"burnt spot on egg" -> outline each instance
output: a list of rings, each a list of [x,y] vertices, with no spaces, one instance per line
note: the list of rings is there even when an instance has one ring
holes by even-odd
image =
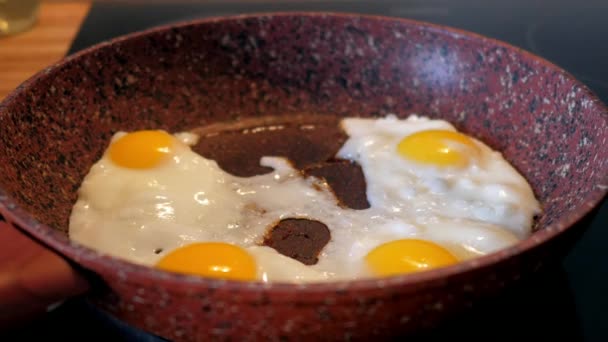
[[[235,176],[246,177],[264,174],[271,172],[271,168],[260,165],[260,159],[265,156],[278,156],[287,158],[295,169],[300,170],[304,176],[313,176],[326,182],[341,206],[353,209],[366,209],[370,207],[366,194],[366,181],[360,165],[356,162],[333,159],[348,137],[340,125],[341,118],[330,115],[320,115],[300,114],[285,118],[265,117],[213,124],[191,130],[200,137],[199,141],[192,147],[193,151],[206,158],[215,160],[223,170]]]
[[[366,194],[366,183],[364,174],[361,167],[358,163],[345,160],[332,160],[334,161],[319,163],[303,170],[304,174],[308,176],[313,176],[324,180],[332,191],[342,207],[360,210],[369,208],[370,206]]]
[[[269,173],[272,169],[260,165],[260,159],[265,156],[275,156],[287,158],[295,168],[301,170],[321,162],[331,159],[337,152],[348,137],[340,126],[340,118],[329,115],[317,115],[303,114],[286,117],[266,117],[241,120],[234,122],[211,124],[191,131],[200,136],[198,143],[192,147],[193,151],[208,159],[214,159],[224,171],[236,176],[247,177]]]
[[[303,177],[315,177],[326,183],[335,196],[337,202],[341,207],[362,210],[370,207],[366,194],[366,181],[361,167],[358,163],[333,158],[348,138],[340,124],[341,118],[330,115],[319,115],[302,114],[282,118],[272,117],[254,118],[208,125],[191,131],[201,137],[191,150],[206,158],[215,160],[224,171],[236,176],[249,177],[269,173],[273,169],[260,165],[260,159],[265,156],[279,156],[288,159],[294,168],[300,171]],[[308,265],[317,264],[319,254],[332,237],[330,231],[324,223],[318,221],[300,218],[289,218],[281,221],[269,229],[262,244],[272,248],[284,255]],[[248,209],[264,214],[263,209],[251,204]]]
[[[317,263],[319,254],[329,241],[331,237],[330,231],[324,223],[313,220],[298,218],[288,218],[280,221],[268,231],[262,244],[272,248],[281,254],[299,261],[306,265],[313,265]]]

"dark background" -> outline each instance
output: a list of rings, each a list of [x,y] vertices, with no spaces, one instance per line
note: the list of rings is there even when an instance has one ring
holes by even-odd
[[[150,4],[122,2],[95,3],[86,19],[71,49],[71,53],[109,38],[161,24],[202,17],[257,12],[305,10],[352,12],[404,17],[457,27],[502,40],[537,54],[564,68],[590,87],[604,102],[608,102],[608,1],[470,1],[431,0],[409,1],[303,1],[258,0],[236,2],[204,1],[154,1]],[[572,341],[608,341],[608,268],[608,201],[600,210],[572,251],[561,261],[499,297],[480,303],[470,311],[445,323],[432,331],[423,332],[411,340],[461,339],[474,340],[518,340],[526,337]],[[0,339],[8,341],[32,338],[36,340],[56,339],[63,340],[123,340],[127,338],[120,330],[97,316],[78,300],[74,300]]]

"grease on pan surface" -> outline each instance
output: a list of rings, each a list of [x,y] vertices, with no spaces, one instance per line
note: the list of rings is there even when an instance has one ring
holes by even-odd
[[[93,166],[83,182],[70,219],[70,238],[94,249],[138,263],[171,271],[234,279],[282,282],[309,282],[354,279],[419,271],[494,252],[515,243],[530,234],[534,216],[540,212],[539,204],[526,181],[500,154],[474,138],[460,133],[448,122],[413,115],[404,120],[391,116],[373,119],[304,115],[291,118],[263,118],[233,123],[222,123],[172,135],[164,131],[117,132],[103,157]]]

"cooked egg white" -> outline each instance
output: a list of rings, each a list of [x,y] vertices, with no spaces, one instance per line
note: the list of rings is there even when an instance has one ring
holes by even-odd
[[[539,204],[527,182],[500,154],[478,140],[468,137],[474,146],[475,151],[462,151],[463,157],[469,159],[465,167],[452,167],[430,163],[425,165],[403,158],[396,158],[395,148],[403,138],[418,132],[433,130],[456,132],[455,128],[446,121],[413,116],[405,120],[400,120],[393,116],[382,119],[345,119],[342,124],[350,137],[339,152],[338,157],[355,161],[361,165],[367,182],[367,193],[371,206],[375,208],[384,208],[388,211],[397,213],[404,218],[415,218],[415,222],[426,224],[442,218],[476,221],[498,225],[508,230],[521,239],[526,237],[530,232],[534,215],[540,211]],[[424,150],[425,145],[416,146],[417,151]]]
[[[343,279],[356,279],[380,275],[378,268],[369,263],[371,252],[388,242],[405,239],[430,241],[445,249],[459,260],[494,252],[513,244],[530,234],[533,218],[541,209],[525,179],[496,152],[477,140],[450,135],[455,129],[448,122],[413,116],[403,120],[390,116],[382,119],[347,118],[341,123],[349,138],[336,157],[357,161],[361,166],[366,180],[369,209],[355,210],[342,208],[324,182],[313,177],[305,178],[283,158],[268,156],[261,159],[260,164],[274,169],[272,173],[251,177],[235,177],[221,170],[215,162],[204,158],[190,149],[198,137],[187,132],[170,136],[162,131],[136,137],[120,132],[114,136],[107,151],[86,176],[78,192],[79,196],[70,217],[69,235],[72,240],[105,253],[144,265],[154,266],[173,252],[196,242],[223,242],[241,247],[256,260],[256,280],[271,282],[313,282]],[[317,264],[308,266],[260,245],[267,230],[281,219],[306,218],[323,222],[331,230],[331,239],[321,253]],[[374,254],[374,262],[382,267],[382,258],[402,258],[393,249]],[[432,130],[441,132],[417,136],[413,134]],[[420,264],[421,270],[430,266]],[[151,153],[147,146],[155,146]]]

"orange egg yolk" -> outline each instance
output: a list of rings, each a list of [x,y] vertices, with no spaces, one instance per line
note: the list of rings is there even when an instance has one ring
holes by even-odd
[[[461,133],[447,130],[425,130],[407,136],[400,141],[397,147],[398,154],[407,159],[420,163],[433,165],[441,167],[464,167],[468,165],[472,158],[477,158],[480,153],[480,149],[471,138]]]
[[[365,259],[368,266],[374,274],[381,276],[388,276],[416,272],[455,264],[458,260],[448,251],[444,248],[434,243],[428,241],[416,239],[404,239],[388,242],[378,246],[368,253]]]
[[[170,153],[175,143],[175,139],[169,134],[163,131],[157,130],[144,130],[130,133],[121,137],[111,144],[109,148],[109,155],[111,160],[116,164],[125,168],[138,169],[147,169],[152,168],[160,164]]]
[[[155,265],[160,269],[180,273],[195,275],[206,277],[219,278],[237,280],[256,280],[257,268],[255,260],[252,256],[241,247],[226,243],[214,242],[207,242],[205,243],[195,243],[176,249],[165,256]]]

